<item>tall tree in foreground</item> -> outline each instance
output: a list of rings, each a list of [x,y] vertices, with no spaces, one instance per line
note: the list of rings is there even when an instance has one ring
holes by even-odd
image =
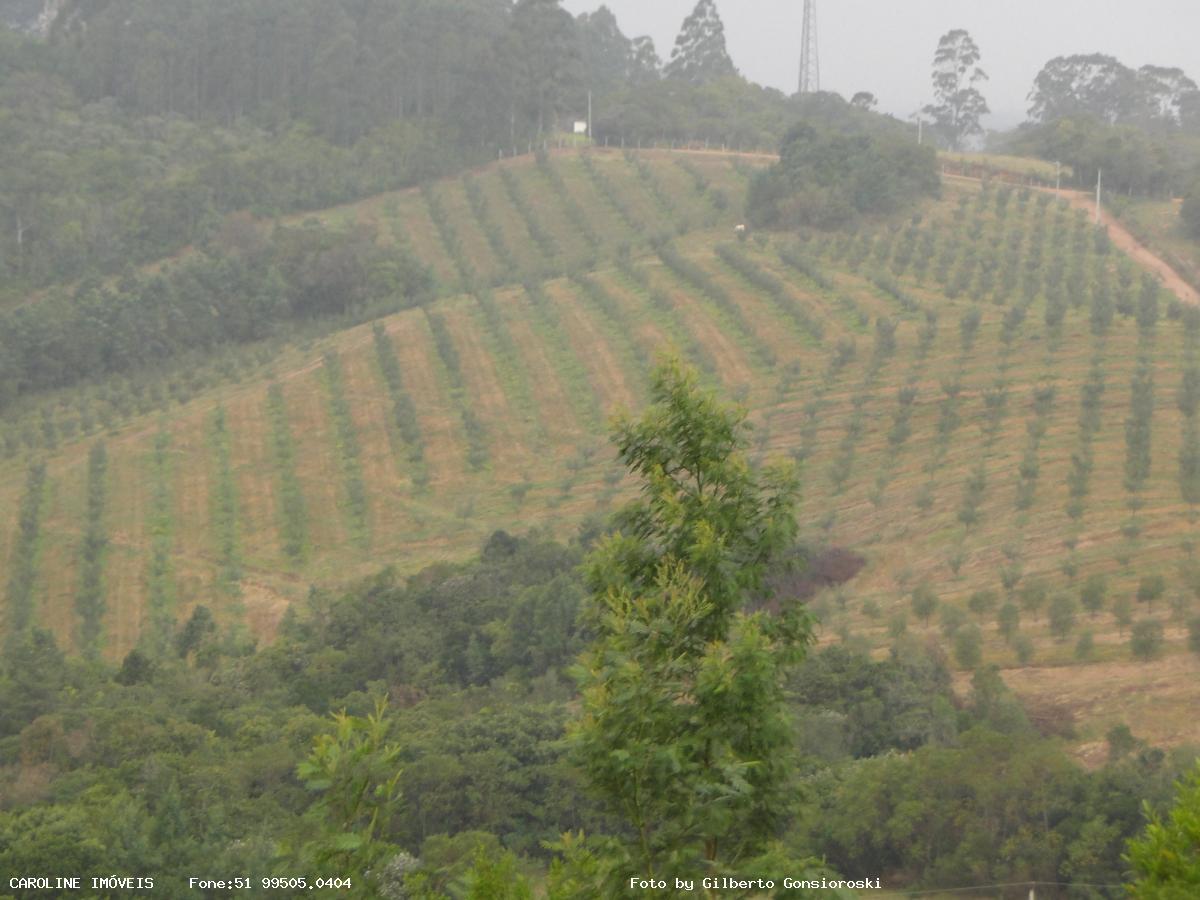
[[[679,78],[695,83],[703,83],[737,73],[727,50],[723,23],[716,7],[715,0],[698,0],[696,7],[683,23],[670,59],[664,71],[666,77]]]
[[[1176,803],[1165,820],[1146,807],[1148,823],[1143,834],[1129,842],[1126,857],[1137,879],[1129,887],[1130,895],[1141,900],[1183,900],[1200,896],[1200,765],[1179,785]]]
[[[987,79],[986,73],[978,66],[980,50],[966,30],[956,29],[947,33],[941,38],[934,58],[933,83],[935,102],[925,107],[925,112],[933,118],[937,129],[945,138],[952,149],[960,149],[965,139],[983,133],[979,118],[991,111],[976,84]]]
[[[379,897],[378,884],[381,866],[397,849],[386,841],[390,822],[399,804],[400,748],[387,741],[386,699],[377,699],[374,713],[362,718],[341,712],[333,715],[333,731],[316,736],[311,753],[297,768],[297,775],[317,797],[307,813],[304,843],[291,855],[299,870],[336,875],[352,881],[347,897]]]
[[[810,620],[794,603],[776,613],[746,611],[747,602],[760,593],[767,564],[794,544],[797,480],[789,467],[752,471],[746,456],[748,426],[743,411],[725,408],[712,393],[699,389],[695,373],[669,361],[654,371],[651,406],[639,421],[622,420],[614,428],[622,463],[642,482],[641,497],[618,514],[618,531],[595,550],[586,564],[595,641],[576,670],[582,693],[581,713],[569,732],[575,756],[594,790],[627,825],[622,835],[593,843],[610,879],[603,896],[622,896],[629,873],[692,877],[729,872],[766,850],[788,813],[793,793],[788,788],[791,731],[783,694],[783,675],[811,641]]]

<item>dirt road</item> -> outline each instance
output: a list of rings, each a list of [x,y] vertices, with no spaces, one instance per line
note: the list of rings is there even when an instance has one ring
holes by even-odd
[[[1163,284],[1184,302],[1200,306],[1200,293],[1183,279],[1172,267],[1138,240],[1111,214],[1102,209],[1101,222],[1107,229],[1113,244],[1132,258],[1135,262],[1158,275]],[[1033,187],[1034,190],[1041,190],[1066,200],[1073,206],[1094,215],[1095,203],[1094,195],[1084,192]],[[979,183],[979,179],[956,175],[944,174],[945,179]]]

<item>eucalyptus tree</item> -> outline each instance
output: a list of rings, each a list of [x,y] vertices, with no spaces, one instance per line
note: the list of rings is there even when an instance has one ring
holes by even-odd
[[[941,37],[935,54],[932,79],[935,101],[925,107],[924,112],[932,118],[937,129],[953,149],[959,149],[967,139],[983,133],[980,118],[990,111],[984,97],[976,85],[989,77],[978,65],[981,56],[979,48],[966,30],[954,29]]]

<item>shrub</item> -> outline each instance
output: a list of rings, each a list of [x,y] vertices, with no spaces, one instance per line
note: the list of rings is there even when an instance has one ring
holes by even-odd
[[[1160,654],[1164,640],[1164,630],[1162,624],[1156,620],[1146,619],[1136,623],[1133,627],[1130,638],[1130,650],[1135,658],[1142,661],[1148,661],[1154,659]]]
[[[1026,635],[1019,635],[1013,640],[1012,645],[1019,663],[1024,666],[1029,664],[1033,660],[1035,649],[1032,641]]]
[[[1085,661],[1090,660],[1094,653],[1094,638],[1093,634],[1090,630],[1086,630],[1078,637],[1075,647],[1074,654],[1076,659],[1080,661]]]
[[[1115,601],[1112,607],[1111,612],[1114,620],[1118,626],[1119,633],[1124,634],[1125,631],[1133,621],[1133,609],[1131,601],[1128,597],[1122,596]]]
[[[971,611],[982,620],[997,607],[998,601],[998,596],[994,591],[988,590],[981,590],[973,593],[968,600],[968,606]]]
[[[997,629],[1007,642],[1011,643],[1019,631],[1020,623],[1020,610],[1016,604],[1009,602],[1000,607],[997,614]]]
[[[948,639],[953,639],[960,629],[969,624],[967,614],[958,606],[942,605],[940,616],[940,627],[944,637]]]
[[[980,631],[975,625],[969,625],[958,630],[954,638],[954,647],[955,659],[963,669],[976,669],[982,661],[982,636]]]
[[[1066,594],[1059,594],[1054,597],[1049,606],[1048,617],[1051,634],[1059,641],[1065,641],[1075,626],[1076,616],[1076,604],[1073,598]]]
[[[931,585],[927,582],[922,582],[913,591],[910,600],[914,614],[927,625],[938,608],[939,601]]]
[[[1139,581],[1137,589],[1137,601],[1147,603],[1151,608],[1154,601],[1160,599],[1165,592],[1166,585],[1164,576],[1158,574],[1142,577]]]
[[[1108,589],[1107,578],[1101,574],[1094,574],[1089,576],[1081,590],[1081,602],[1085,610],[1093,617],[1104,607]]]
[[[785,138],[779,163],[755,175],[751,183],[747,204],[749,220],[759,227],[810,225],[829,229],[846,223],[863,213],[888,213],[925,195],[936,196],[940,191],[936,155],[931,147],[919,147],[901,138],[823,133],[806,123],[796,126]]]

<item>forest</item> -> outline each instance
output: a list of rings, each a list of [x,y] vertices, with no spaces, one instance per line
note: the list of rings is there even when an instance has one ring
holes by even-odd
[[[842,883],[879,877],[889,897],[962,890],[997,898],[1182,898],[1200,893],[1200,558],[1200,89],[1184,70],[1096,53],[1051,58],[1031,83],[1025,123],[990,132],[988,57],[961,27],[911,55],[929,74],[929,104],[909,118],[885,113],[871,91],[790,93],[749,80],[730,55],[718,0],[691,1],[672,48],[624,32],[609,7],[573,14],[555,0],[0,0],[0,129],[0,899],[53,896],[19,876],[151,876],[161,897],[331,896],[412,900],[575,900],[659,896],[847,898],[869,894]],[[81,897],[142,896],[102,884]]]

